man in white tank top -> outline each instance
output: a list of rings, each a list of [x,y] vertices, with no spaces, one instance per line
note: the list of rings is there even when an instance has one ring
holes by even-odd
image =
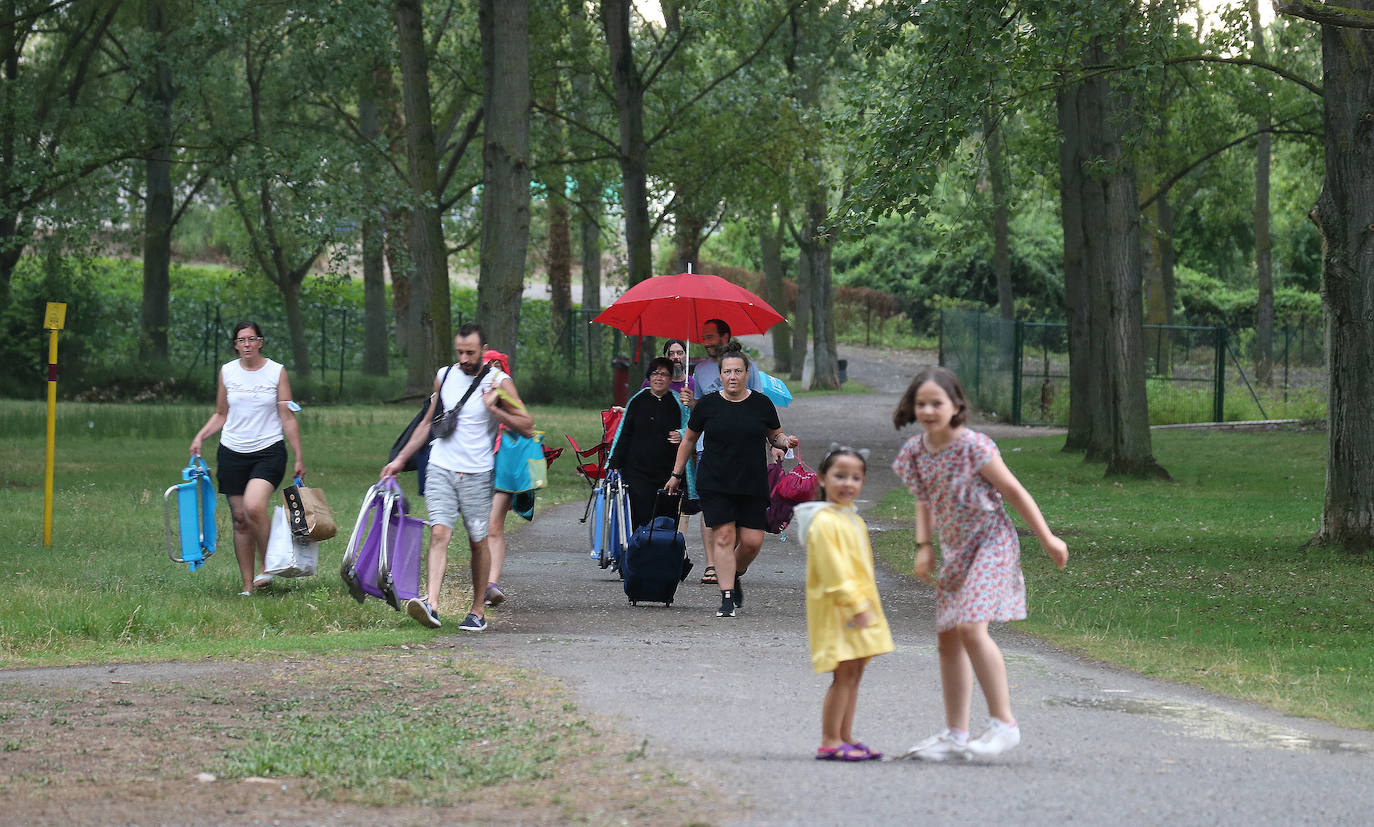
[[[381,470],[381,478],[393,477],[404,469],[407,460],[430,439],[431,423],[437,408],[458,420],[451,436],[432,440],[425,482],[425,494],[431,526],[427,568],[427,600],[413,599],[407,602],[407,613],[423,625],[436,629],[441,626],[438,610],[449,542],[459,515],[469,536],[473,590],[472,608],[458,628],[467,632],[486,629],[484,598],[490,567],[487,537],[494,487],[494,442],[499,424],[521,433],[528,433],[534,425],[510,377],[494,365],[484,368],[480,359],[487,346],[479,324],[463,324],[456,337],[457,370],[442,369],[437,373],[430,408],[402,450]]]

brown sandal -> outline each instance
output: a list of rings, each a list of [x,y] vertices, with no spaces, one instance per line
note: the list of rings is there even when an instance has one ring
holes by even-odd
[[[718,584],[718,581],[715,567],[712,565],[707,565],[701,578],[700,583],[713,585]]]

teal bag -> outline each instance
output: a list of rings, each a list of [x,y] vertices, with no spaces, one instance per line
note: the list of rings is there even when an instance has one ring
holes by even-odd
[[[793,399],[791,392],[783,381],[758,369],[758,381],[760,390],[773,402],[776,407],[787,407]]]
[[[496,448],[494,489],[514,494],[545,488],[547,484],[547,466],[542,445],[543,431],[535,431],[532,437],[522,436],[502,427]]]

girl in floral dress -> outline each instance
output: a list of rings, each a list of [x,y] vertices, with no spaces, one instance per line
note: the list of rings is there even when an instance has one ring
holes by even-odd
[[[924,432],[906,441],[892,468],[915,496],[916,577],[936,586],[936,626],[947,728],[913,746],[903,757],[934,761],[997,755],[1019,744],[1020,731],[1011,711],[1005,661],[988,631],[988,623],[1026,618],[1026,601],[1017,534],[1003,506],[1004,498],[1016,508],[1058,568],[1063,569],[1069,556],[1065,542],[1051,532],[1035,502],[1005,465],[993,440],[964,426],[968,401],[955,374],[945,368],[931,367],[918,374],[903,396],[893,417],[898,430],[915,420]],[[973,676],[981,685],[991,718],[988,729],[976,739],[968,739]],[[940,538],[941,564],[936,576],[933,534]]]

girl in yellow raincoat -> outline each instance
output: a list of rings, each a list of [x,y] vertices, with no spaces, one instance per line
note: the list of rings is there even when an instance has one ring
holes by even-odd
[[[882,611],[875,580],[873,555],[865,522],[858,516],[854,504],[865,480],[867,452],[834,445],[819,466],[818,475],[823,501],[803,502],[794,512],[807,553],[807,617],[812,661],[815,672],[834,673],[822,707],[822,741],[815,757],[819,760],[859,761],[881,758],[881,754],[854,738],[852,728],[859,684],[870,657],[894,650],[890,629]]]

